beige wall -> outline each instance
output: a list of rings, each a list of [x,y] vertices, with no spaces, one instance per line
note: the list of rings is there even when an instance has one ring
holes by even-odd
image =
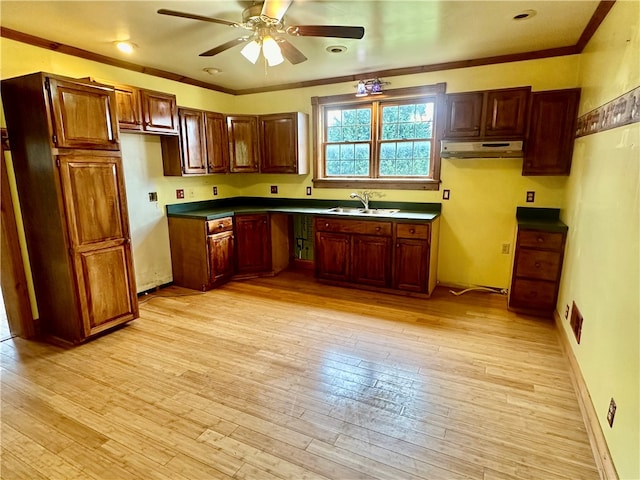
[[[620,478],[627,479],[640,479],[640,210],[640,122],[580,138],[576,142],[571,174],[567,183],[562,218],[569,226],[567,246],[558,305],[559,313],[575,301],[584,318],[580,346],[576,343],[566,320],[563,324],[583,374]],[[580,79],[582,94],[580,114],[585,113],[640,85],[640,40],[638,26],[640,19],[640,2],[617,2],[581,56]],[[617,410],[613,429],[606,423],[606,415],[611,397],[617,402]]]

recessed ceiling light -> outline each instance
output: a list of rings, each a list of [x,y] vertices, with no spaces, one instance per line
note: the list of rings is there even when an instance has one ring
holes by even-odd
[[[206,67],[202,70],[210,75],[216,75],[222,73],[222,70],[218,68],[212,67]]]
[[[340,45],[331,45],[333,46],[329,46],[325,49],[330,53],[332,53],[336,54],[345,52],[347,49],[347,47]]]
[[[522,13],[516,14],[513,18],[513,20],[524,20],[529,19],[536,15],[537,14],[536,10],[530,9],[529,9],[521,12]]]
[[[126,54],[132,54],[137,45],[129,41],[116,41],[115,44],[117,49]]]

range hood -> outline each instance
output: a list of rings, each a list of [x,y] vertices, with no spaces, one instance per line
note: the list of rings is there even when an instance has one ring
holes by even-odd
[[[443,158],[518,158],[523,156],[523,141],[502,141],[498,140],[492,141],[457,141],[443,140],[441,143],[441,151],[440,156]]]

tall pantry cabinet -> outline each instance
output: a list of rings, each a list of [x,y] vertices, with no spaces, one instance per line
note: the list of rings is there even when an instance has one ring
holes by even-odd
[[[116,112],[116,102],[113,87],[44,73],[37,73],[2,81],[2,97],[38,310],[40,334],[67,342],[76,343],[138,317],[138,308]]]

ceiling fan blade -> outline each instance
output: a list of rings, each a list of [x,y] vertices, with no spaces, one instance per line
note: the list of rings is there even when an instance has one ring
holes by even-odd
[[[364,27],[358,26],[341,26],[307,25],[298,25],[296,26],[289,26],[286,31],[291,35],[300,36],[326,37],[359,39],[363,38],[365,31]]]
[[[299,50],[293,45],[284,38],[279,38],[278,41],[282,54],[291,64],[298,64],[303,62],[307,60],[307,57]]]
[[[247,37],[240,37],[220,45],[210,50],[203,52],[198,56],[208,57],[216,55],[233,47],[246,42],[250,39]]]
[[[265,0],[263,6],[262,10],[261,15],[280,21],[282,19],[293,0]]]
[[[237,26],[236,22],[232,22],[220,19],[182,12],[172,10],[164,9],[160,9],[156,12],[159,14],[191,19],[203,21],[231,26]]]

